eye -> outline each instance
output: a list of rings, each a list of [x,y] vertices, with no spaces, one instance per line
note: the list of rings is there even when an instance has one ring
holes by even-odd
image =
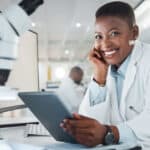
[[[102,38],[102,36],[98,34],[95,34],[95,39],[97,40],[101,40]]]
[[[114,31],[110,33],[111,37],[115,37],[119,35],[120,33],[118,31]]]

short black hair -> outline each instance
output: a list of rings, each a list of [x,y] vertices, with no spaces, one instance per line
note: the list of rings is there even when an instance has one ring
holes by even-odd
[[[73,73],[71,72],[75,72],[82,73],[83,75],[83,70],[78,66],[73,66],[75,67],[72,67],[70,72]]]
[[[114,2],[107,3],[102,6],[99,8],[98,9],[95,14],[96,19],[100,17],[109,16],[113,16],[118,17],[122,19],[125,19],[127,22],[129,26],[129,27],[133,27],[133,26],[135,23],[135,17],[133,8],[127,3],[119,1],[112,1]]]

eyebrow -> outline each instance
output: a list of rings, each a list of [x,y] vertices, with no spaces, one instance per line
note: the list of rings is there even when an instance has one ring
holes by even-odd
[[[114,27],[110,29],[107,31],[109,32],[113,30],[120,30],[120,28],[116,27]],[[94,32],[97,33],[101,34],[101,32]]]
[[[110,32],[112,30],[117,30],[121,28],[115,27],[112,28],[108,31]]]

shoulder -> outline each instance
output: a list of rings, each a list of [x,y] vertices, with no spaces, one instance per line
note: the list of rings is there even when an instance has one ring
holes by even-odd
[[[141,50],[143,54],[143,56],[145,56],[146,58],[147,54],[150,54],[150,44],[137,41],[139,42],[137,43]],[[150,55],[147,56],[150,57]]]
[[[138,46],[137,51],[137,55],[135,56],[140,57],[139,58],[137,62],[137,65],[139,73],[143,76],[147,76],[148,75],[149,77],[150,69],[150,44],[145,43],[141,42],[138,42],[137,45],[138,45],[137,48]],[[136,59],[135,57],[133,58]],[[141,56],[138,56],[139,55]]]
[[[143,62],[145,66],[146,64],[147,68],[149,66],[150,68],[150,44],[145,43],[141,43],[141,45],[142,49],[141,47],[142,53],[142,58],[141,56],[142,64]]]
[[[138,57],[139,57],[139,64],[148,65],[150,66],[150,44],[141,42],[138,41],[136,44],[136,55],[134,56]],[[136,59],[135,57],[133,58]]]

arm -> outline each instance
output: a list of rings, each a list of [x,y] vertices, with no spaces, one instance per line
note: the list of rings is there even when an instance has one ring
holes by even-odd
[[[85,100],[83,100],[83,105],[82,103],[80,109],[80,114],[84,114],[85,115],[86,113],[87,117],[89,112],[85,112],[86,109],[83,107],[86,107],[86,104],[84,102],[87,102],[85,101],[89,100],[94,102],[89,106],[93,107],[93,106],[102,102],[104,102],[106,95],[106,87],[101,87],[96,83],[93,81],[91,81],[91,83],[89,85],[86,95],[88,95],[88,98],[85,97]],[[125,124],[121,124],[117,125],[115,128],[111,128],[116,130],[114,132],[115,134],[117,129],[118,130],[119,136],[118,138],[117,138],[119,143],[125,143],[129,141],[132,141],[133,142],[137,140],[137,139],[134,133],[130,127]],[[102,121],[101,119],[100,121]],[[117,134],[116,136],[118,136]],[[96,120],[96,117],[95,118]]]
[[[84,108],[88,108],[90,106],[95,106],[93,105],[97,104],[101,102],[104,102],[106,94],[106,86],[105,86],[107,74],[108,68],[108,63],[107,65],[103,59],[102,59],[101,55],[98,51],[95,47],[97,46],[94,46],[89,53],[88,58],[92,65],[94,69],[93,79],[92,80],[90,84],[83,100],[80,106],[80,110],[79,111],[80,113],[85,115],[86,113]]]
[[[97,104],[105,101],[106,95],[106,90],[107,90],[106,86],[101,86],[98,84],[92,79],[88,87],[88,89],[86,93],[86,95],[90,95],[89,96],[90,105],[91,107]]]

